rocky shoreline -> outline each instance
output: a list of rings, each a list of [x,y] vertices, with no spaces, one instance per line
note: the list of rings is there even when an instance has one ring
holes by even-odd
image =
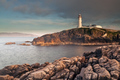
[[[118,45],[108,45],[110,46],[105,46],[97,48],[94,52],[86,52],[82,55],[84,56],[78,56],[70,58],[68,58],[64,57],[54,61],[54,62],[50,63],[48,62],[44,62],[46,63],[39,65],[41,64],[37,63],[30,65],[29,64],[17,65],[6,66],[6,67],[0,70],[0,80],[120,80],[120,46]]]
[[[52,43],[46,42],[48,43],[40,43],[36,45],[41,46],[49,46],[62,45],[77,45],[88,46],[92,46],[97,45],[95,46],[100,45],[102,46],[107,45],[119,45],[119,42],[106,43],[99,43],[101,42],[93,43],[80,43],[70,42],[66,42],[56,43]],[[34,45],[34,44],[33,43],[33,45]]]

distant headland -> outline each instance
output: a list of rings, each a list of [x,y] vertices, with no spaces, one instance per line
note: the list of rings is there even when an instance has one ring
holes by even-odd
[[[109,29],[99,28],[93,27],[95,28],[87,28],[81,27],[83,28],[77,28],[66,30],[59,32],[51,34],[47,34],[40,37],[34,39],[32,42],[33,45],[47,46],[54,45],[64,45],[68,44],[81,45],[104,45],[115,44],[119,44],[120,38],[120,30],[115,30]]]
[[[24,33],[12,32],[1,32],[0,35],[0,37],[37,37],[37,35],[29,34]]]

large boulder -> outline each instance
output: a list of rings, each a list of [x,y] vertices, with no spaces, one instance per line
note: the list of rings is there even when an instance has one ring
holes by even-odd
[[[111,78],[111,76],[108,71],[104,68],[99,66],[99,64],[95,64],[94,67],[95,72],[98,74],[98,80],[110,80]]]
[[[0,80],[14,80],[14,77],[13,76],[5,75],[0,75]]]
[[[54,70],[54,66],[56,66],[50,63],[49,65],[48,65],[42,69],[34,71],[30,73],[27,74],[29,75],[25,78],[28,80],[30,79],[31,80],[35,80],[48,79],[55,73]]]
[[[46,75],[47,74],[43,71],[41,70],[34,72],[29,75],[28,74],[27,80],[42,80]]]
[[[85,68],[84,75],[84,79],[87,80],[97,80],[98,75],[96,75],[98,74],[94,72],[92,67],[93,66],[89,65]]]
[[[15,65],[7,66],[1,70],[0,71],[0,75],[7,75],[7,74],[11,76],[18,77],[19,77],[23,74],[33,69],[32,68],[29,64],[24,64],[22,65]]]
[[[117,60],[113,59],[108,59],[108,58],[104,56],[99,59],[99,64],[102,68],[103,66],[108,72],[109,70],[109,72],[111,76],[111,78],[118,79],[120,74],[119,71],[120,73],[120,64]]]

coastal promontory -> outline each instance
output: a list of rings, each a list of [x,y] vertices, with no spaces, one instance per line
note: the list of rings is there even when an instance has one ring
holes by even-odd
[[[64,45],[68,44],[83,45],[98,45],[113,44],[119,44],[120,36],[120,31],[118,30],[107,29],[101,28],[73,28],[75,29],[63,30],[63,31],[51,34],[47,34],[40,37],[34,39],[32,42],[33,45],[50,46],[48,45]]]

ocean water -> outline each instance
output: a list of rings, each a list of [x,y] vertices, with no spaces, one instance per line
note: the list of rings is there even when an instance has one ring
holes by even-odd
[[[31,41],[35,38],[33,37],[0,37],[0,69],[4,68],[5,66],[17,64],[23,64],[25,63],[32,64],[37,62],[41,64],[45,62],[53,62],[53,61],[62,57],[68,57],[68,58],[76,56],[82,56],[84,52],[91,51],[93,51],[98,47],[100,46],[85,46],[71,45],[67,45],[61,46],[63,45],[55,46],[36,46],[30,45],[32,46],[27,46],[17,45],[17,44],[24,43],[26,41]],[[8,45],[5,45],[6,42],[16,42],[16,44]]]

